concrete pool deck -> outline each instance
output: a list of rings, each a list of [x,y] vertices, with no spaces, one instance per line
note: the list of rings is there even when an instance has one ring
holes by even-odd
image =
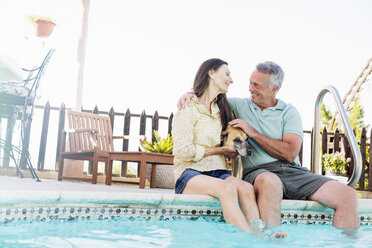
[[[37,182],[30,178],[23,178],[7,176],[0,176],[0,191],[63,191],[75,191],[98,192],[116,192],[139,193],[168,194],[174,194],[174,190],[170,189],[153,188],[153,189],[148,188],[143,189],[139,189],[138,185],[136,184],[131,185],[127,184],[123,185],[114,185],[108,186],[104,184],[91,184],[90,182],[72,181],[62,180],[64,181],[59,181],[51,179],[41,179],[41,182]]]
[[[134,184],[124,183],[117,184],[113,183],[114,184],[110,186],[100,183],[96,184],[92,184],[89,182],[78,181],[74,181],[68,180],[58,181],[54,179],[41,179],[41,182],[37,182],[31,178],[21,178],[13,176],[8,176],[0,175],[0,191],[23,191],[21,190],[30,191],[75,191],[98,192],[116,192],[139,193],[168,194],[174,194],[174,190],[172,189],[155,188],[151,189],[147,185],[145,189],[139,189],[138,184]],[[365,199],[372,199],[372,192],[360,191],[360,198]]]

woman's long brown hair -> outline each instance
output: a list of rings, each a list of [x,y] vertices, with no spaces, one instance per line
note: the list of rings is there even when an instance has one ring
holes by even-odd
[[[216,58],[212,58],[204,62],[199,68],[197,73],[195,77],[194,83],[193,90],[197,97],[202,96],[205,91],[208,87],[209,83],[209,71],[214,70],[216,71],[224,64],[228,65],[228,63],[220,59]],[[222,127],[222,130],[225,130],[228,124],[228,122],[232,120],[232,113],[231,108],[227,99],[226,94],[221,93],[217,97],[217,104],[219,108]]]

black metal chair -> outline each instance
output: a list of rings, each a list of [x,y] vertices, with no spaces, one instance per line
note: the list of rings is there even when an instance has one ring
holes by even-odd
[[[17,173],[21,178],[25,177],[22,174],[20,169],[29,169],[33,178],[40,181],[32,165],[29,152],[28,150],[32,117],[35,105],[35,100],[39,86],[47,65],[55,49],[50,49],[44,58],[40,66],[35,67],[29,70],[27,69],[21,69],[29,73],[25,80],[17,82],[5,82],[11,88],[21,86],[28,93],[19,95],[0,91],[0,118],[8,118],[6,139],[4,140],[0,139],[0,147],[4,149],[3,167],[8,167],[10,159],[11,157],[17,169]],[[12,145],[12,136],[14,125],[17,119],[21,121],[21,128],[20,143],[19,147]],[[20,156],[20,160],[16,158]]]

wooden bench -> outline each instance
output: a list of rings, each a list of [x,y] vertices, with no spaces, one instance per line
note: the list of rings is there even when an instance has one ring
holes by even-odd
[[[93,162],[92,175],[92,183],[96,185],[97,181],[98,162],[105,162],[106,181],[106,185],[111,185],[112,181],[112,164],[113,160],[136,162],[140,163],[140,180],[139,187],[144,189],[146,180],[147,164],[152,164],[150,183],[150,187],[154,188],[155,184],[156,164],[173,164],[173,155],[152,153],[141,151],[137,152],[119,151],[114,151],[113,139],[126,139],[126,136],[113,136],[112,131],[111,122],[109,116],[104,116],[88,113],[68,111],[67,116],[70,129],[62,131],[62,136],[60,150],[58,177],[60,182],[63,178],[64,159],[87,160]],[[66,152],[66,140],[68,134],[69,150]]]

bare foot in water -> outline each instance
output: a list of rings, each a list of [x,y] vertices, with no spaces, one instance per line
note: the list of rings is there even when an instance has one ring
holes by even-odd
[[[260,220],[252,220],[249,224],[250,227],[253,232],[253,234],[259,237],[279,238],[285,238],[287,237],[287,233],[283,232],[275,232],[274,234],[274,230],[275,226],[272,226],[266,223],[259,219]]]
[[[279,233],[275,233],[274,237],[272,238],[283,238],[287,237],[287,233],[283,232],[284,233],[280,232]]]

